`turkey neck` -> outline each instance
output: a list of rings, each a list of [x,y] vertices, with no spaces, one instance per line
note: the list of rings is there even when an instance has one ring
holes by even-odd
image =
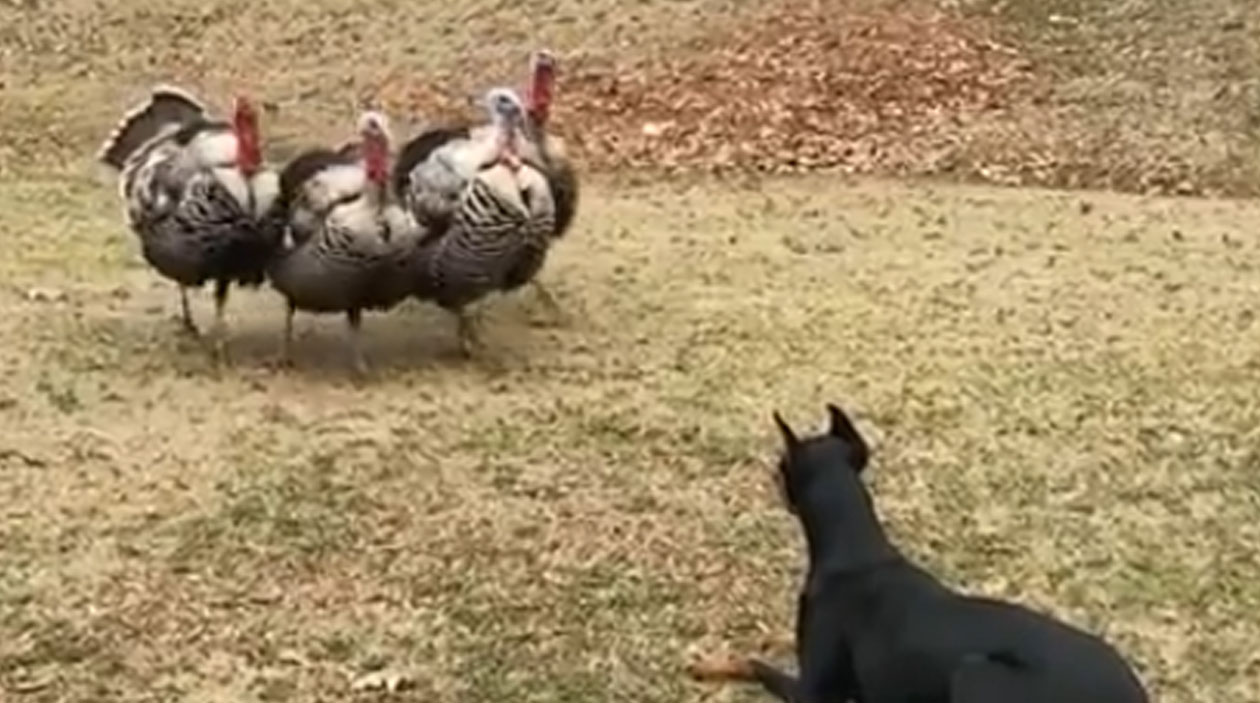
[[[369,180],[366,187],[365,196],[369,203],[377,210],[381,210],[388,204],[389,198],[389,192],[386,183]]]
[[[492,152],[488,160],[482,163],[491,165],[502,160],[509,154],[513,155],[516,159],[520,160],[521,123],[505,115],[495,113],[492,118],[492,124],[494,128],[494,135],[492,141]]]

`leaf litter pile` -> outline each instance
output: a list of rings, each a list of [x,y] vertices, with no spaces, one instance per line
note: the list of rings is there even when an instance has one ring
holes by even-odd
[[[784,8],[688,52],[646,60],[631,68],[578,67],[566,77],[556,120],[581,158],[593,167],[646,167],[718,169],[735,166],[766,172],[797,172],[831,168],[858,173],[928,174],[951,170],[961,131],[984,114],[1003,111],[1029,94],[1034,85],[1030,62],[976,30],[979,25],[935,12],[881,10],[867,13],[841,11],[831,3],[807,5]]]
[[[735,169],[779,174],[834,169],[852,173],[923,175],[956,171],[973,124],[1001,121],[1016,106],[1028,104],[1041,85],[1029,62],[1016,48],[999,43],[987,21],[912,6],[859,11],[843,0],[773,2],[753,15],[724,23],[705,39],[672,46],[653,57],[617,58],[563,55],[559,91],[553,117],[553,131],[564,138],[566,149],[586,168],[595,170],[716,171]],[[377,83],[369,92],[388,109],[439,121],[480,117],[467,101],[468,77],[439,75],[423,81],[401,72]],[[493,69],[510,76],[520,68],[506,63]],[[984,177],[989,172],[977,166],[963,175]]]
[[[780,1],[741,17],[727,17],[702,40],[677,43],[647,58],[648,50],[595,56],[565,52],[553,129],[585,168],[597,170],[808,172],[825,170],[891,176],[941,176],[1007,185],[1110,189],[1151,194],[1248,195],[1260,184],[1198,147],[1177,146],[1140,113],[1108,111],[1064,97],[1061,67],[1033,57],[1033,50],[1005,41],[1009,28],[993,17],[949,11],[913,0],[882,7],[861,7],[852,0]],[[441,87],[403,75],[375,87],[388,104],[429,118],[472,117],[463,91],[455,99]],[[513,75],[520,67],[495,66],[495,75]],[[466,76],[443,76],[469,90]],[[1178,132],[1196,131],[1186,123]]]

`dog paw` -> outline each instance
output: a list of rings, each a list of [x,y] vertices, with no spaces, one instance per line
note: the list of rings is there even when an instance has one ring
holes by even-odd
[[[694,679],[698,681],[751,681],[755,679],[753,671],[748,658],[727,654],[697,656],[687,666],[687,673]]]
[[[765,634],[758,642],[759,651],[770,656],[774,657],[791,655],[795,653],[796,644],[794,636],[789,634],[777,633],[777,634]]]

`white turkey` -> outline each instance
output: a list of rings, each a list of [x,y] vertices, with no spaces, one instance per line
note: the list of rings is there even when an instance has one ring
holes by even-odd
[[[273,287],[287,299],[287,309],[282,357],[286,363],[290,360],[294,314],[299,310],[316,313],[345,313],[349,326],[352,363],[355,372],[366,373],[367,365],[361,346],[362,311],[370,309],[388,310],[410,295],[415,277],[411,265],[421,231],[414,219],[392,202],[389,188],[390,134],[386,117],[376,111],[362,114],[358,126],[360,141],[337,149],[311,149],[292,160],[280,174],[280,192],[269,218],[286,243],[268,271]]]
[[[430,129],[410,141],[401,150],[393,175],[394,188],[409,211],[433,233],[440,233],[448,227],[458,202],[477,170],[485,165],[482,159],[495,141],[503,139],[503,132],[493,123],[478,125],[449,125]],[[546,131],[555,89],[556,61],[551,51],[541,50],[531,54],[529,76],[524,92],[525,119],[517,121],[515,146],[517,157],[544,176],[554,204],[554,226],[549,239],[562,237],[570,226],[576,210],[579,190],[576,172],[564,153],[563,142]],[[534,256],[524,257],[505,275],[500,286],[502,292],[511,291],[532,282],[541,299],[556,312],[560,312],[554,298],[536,277],[545,261],[547,247],[542,247]]]
[[[276,173],[263,165],[257,112],[246,97],[236,97],[231,122],[214,118],[202,103],[186,91],[173,86],[156,86],[146,101],[128,112],[101,148],[97,158],[120,174],[120,192],[128,225],[138,235],[145,260],[163,276],[179,284],[182,319],[187,331],[198,333],[190,312],[187,290],[215,281],[214,349],[219,359],[226,355],[225,306],[232,283],[257,287],[265,278],[265,269],[279,243],[269,229],[260,224],[261,214],[267,211],[278,189]]]
[[[493,131],[485,138],[470,141],[467,147],[450,154],[460,160],[455,166],[471,171],[471,178],[459,194],[446,223],[428,219],[430,228],[416,256],[414,270],[416,277],[415,295],[424,300],[432,300],[458,317],[461,348],[468,356],[479,343],[475,321],[466,308],[492,292],[508,290],[514,274],[524,269],[537,270],[555,233],[555,204],[545,173],[520,159],[520,139],[525,118],[525,107],[515,91],[498,87],[486,95]]]

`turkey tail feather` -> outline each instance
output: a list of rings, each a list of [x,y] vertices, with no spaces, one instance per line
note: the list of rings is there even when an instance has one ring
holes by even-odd
[[[342,165],[353,158],[322,147],[305,151],[293,159],[284,167],[279,176],[279,198],[286,204],[293,200],[300,188],[311,178],[321,171],[337,165]]]
[[[158,86],[152,90],[147,100],[126,113],[97,154],[98,160],[115,169],[121,170],[130,154],[158,135],[169,125],[181,125],[206,119],[206,108],[194,97],[182,89],[171,86]]]

